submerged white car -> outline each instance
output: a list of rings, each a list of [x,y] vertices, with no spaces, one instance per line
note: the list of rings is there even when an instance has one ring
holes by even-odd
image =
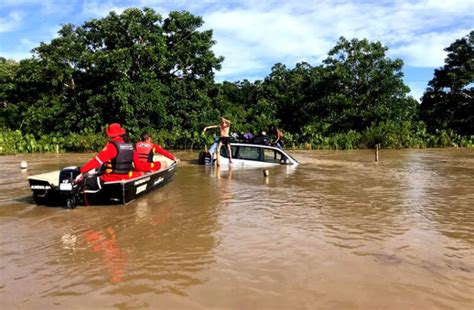
[[[232,157],[232,167],[267,167],[281,165],[297,165],[300,163],[285,151],[276,147],[268,145],[260,144],[235,142],[231,143]],[[207,152],[201,152],[199,155],[199,164],[212,165],[216,159],[217,143],[216,141]],[[229,159],[227,147],[223,146],[222,145],[220,153],[220,165],[225,166],[229,166]]]

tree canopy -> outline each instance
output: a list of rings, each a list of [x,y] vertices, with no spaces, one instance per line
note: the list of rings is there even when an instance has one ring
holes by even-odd
[[[11,92],[12,100],[19,108],[24,130],[41,133],[54,132],[69,132],[87,128],[98,130],[107,123],[114,122],[126,123],[131,130],[136,132],[144,128],[152,127],[157,129],[177,126],[189,129],[200,125],[198,112],[211,110],[207,89],[213,85],[214,70],[219,70],[223,58],[215,56],[211,49],[215,43],[212,39],[212,31],[198,31],[204,20],[187,12],[173,12],[165,19],[150,9],[142,10],[131,8],[119,15],[113,12],[106,17],[85,22],[82,26],[64,25],[59,32],[59,37],[34,49],[35,57],[21,62],[16,87]],[[8,123],[15,129],[15,123]]]
[[[435,70],[433,79],[429,82],[429,86],[424,94],[420,108],[421,116],[431,130],[442,129],[452,129],[461,134],[470,135],[474,135],[474,31],[472,31],[466,36],[457,40],[444,50],[448,53],[444,67]]]
[[[379,42],[370,42],[365,39],[361,40],[355,39],[349,41],[342,36],[320,66],[314,67],[307,63],[298,63],[294,69],[290,70],[281,64],[276,64],[272,69],[272,73],[264,80],[264,87],[269,95],[268,99],[276,104],[278,117],[286,127],[295,132],[301,131],[304,125],[314,125],[323,133],[332,133],[351,130],[361,131],[374,124],[384,121],[398,121],[411,120],[415,114],[416,108],[416,101],[408,95],[409,89],[402,80],[402,71],[403,62],[399,59],[392,60],[385,55],[387,49]]]
[[[442,131],[465,135],[474,135],[473,91],[474,59],[473,44],[474,32],[456,41],[447,48],[448,55],[445,66],[436,70],[420,106],[409,94],[410,89],[403,82],[403,61],[386,56],[388,48],[380,42],[371,42],[366,39],[347,39],[341,36],[321,64],[297,63],[293,68],[281,63],[275,63],[267,77],[253,82],[247,80],[217,83],[214,79],[215,72],[221,69],[224,58],[213,53],[215,43],[212,30],[202,30],[204,23],[202,18],[185,11],[171,12],[166,18],[148,8],[130,8],[119,14],[112,12],[104,18],[89,20],[78,26],[70,24],[63,25],[56,38],[35,48],[33,57],[17,62],[0,57],[0,128],[19,131],[37,138],[48,136],[100,133],[108,123],[121,122],[134,137],[144,130],[160,133],[157,139],[177,148],[201,142],[200,131],[207,125],[216,123],[221,115],[232,120],[234,132],[250,131],[257,133],[275,124],[284,130],[286,140],[293,144],[308,144],[349,148],[373,146],[376,142],[391,147],[436,145],[440,142],[425,131],[425,123],[432,132]]]
[[[10,121],[13,121],[14,116],[18,114],[17,110],[17,106],[8,101],[8,96],[15,88],[15,77],[19,67],[18,63],[12,60],[7,60],[6,58],[0,57],[0,107],[2,112],[0,115],[0,124],[5,124]]]

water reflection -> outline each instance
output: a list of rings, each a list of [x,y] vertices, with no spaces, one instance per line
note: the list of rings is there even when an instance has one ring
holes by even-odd
[[[150,224],[155,225],[161,225],[165,224],[168,220],[172,213],[172,207],[170,206],[166,206],[161,208],[150,218]]]
[[[408,154],[403,168],[398,172],[404,176],[405,204],[412,216],[418,218],[418,224],[438,231],[445,236],[474,244],[474,203],[474,193],[472,189],[474,185],[474,181],[472,177],[474,170],[469,164],[471,158],[463,156],[461,161],[453,161],[445,155],[429,152],[413,152]]]
[[[188,288],[206,283],[207,278],[200,273],[215,261],[213,250],[217,243],[214,233],[218,229],[217,210],[220,197],[210,194],[211,180],[203,175],[202,167],[186,166],[178,170],[173,180],[165,186],[126,206],[98,206],[68,210],[30,206],[31,199],[11,207],[3,205],[0,209],[0,272],[2,276],[0,287],[8,287],[0,295],[5,305],[16,305],[17,295],[24,296],[18,288],[25,287],[38,291],[38,295],[25,300],[24,307],[30,307],[41,296],[43,307],[66,300],[87,305],[87,301],[82,301],[81,296],[93,294],[113,295],[116,302],[126,307],[132,305],[137,295],[145,295],[151,292],[185,297]],[[25,198],[31,195],[25,178],[20,169],[11,168],[21,177],[23,184],[16,186]],[[9,197],[3,201],[12,201],[3,188],[2,198]],[[4,293],[12,294],[8,301],[4,299]],[[21,253],[30,253],[35,257],[25,256]],[[17,274],[29,274],[24,277]]]
[[[114,229],[111,227],[107,227],[104,232],[101,231],[89,230],[83,233],[83,237],[89,246],[92,252],[100,254],[102,262],[109,270],[112,276],[111,281],[115,283],[120,282],[126,266],[127,260],[118,244],[117,238]]]
[[[349,165],[345,162],[338,162],[333,160],[328,163],[322,162],[317,166],[308,166],[298,170],[297,182],[290,176],[288,183],[301,185],[288,188],[279,188],[274,196],[278,197],[292,208],[291,214],[301,223],[302,229],[309,229],[323,233],[328,243],[338,247],[360,251],[371,241],[381,241],[388,238],[394,238],[408,229],[399,223],[403,222],[403,208],[399,207],[402,200],[401,193],[392,190],[400,185],[397,179],[384,173],[377,172],[377,167],[370,163],[366,165]],[[286,214],[287,210],[281,212]],[[347,172],[350,166],[350,173]]]
[[[366,309],[437,308],[470,309],[474,303],[474,209],[474,169],[474,152],[459,150],[383,150],[378,164],[373,163],[373,151],[341,152],[303,152],[296,157],[304,162],[298,167],[271,167],[268,178],[264,177],[261,169],[218,169],[182,163],[171,183],[126,206],[101,206],[71,210],[37,207],[32,204],[25,174],[19,170],[19,157],[0,157],[4,168],[0,173],[0,297],[4,309],[28,308],[81,307],[192,309],[265,309],[362,308]],[[40,173],[85,160],[82,155],[61,154],[53,156],[27,155],[30,173]]]
[[[185,296],[187,288],[205,283],[199,272],[214,261],[213,250],[216,245],[216,241],[213,233],[217,230],[216,213],[218,198],[201,189],[210,181],[202,178],[200,168],[187,166],[179,169],[175,175],[175,179],[160,191],[147,196],[135,203],[130,205],[130,209],[134,211],[134,219],[135,223],[123,237],[123,243],[126,247],[128,255],[127,280],[127,288],[139,292],[144,289],[143,293],[151,291],[158,294],[170,293],[176,295]],[[196,189],[195,183],[202,185]]]
[[[221,204],[228,206],[231,202],[233,197],[232,192],[232,179],[233,169],[230,165],[227,170],[222,171],[220,167],[218,166],[214,168],[214,174],[217,181],[215,192],[218,197]]]
[[[136,224],[141,223],[144,221],[148,221],[152,225],[164,225],[169,219],[173,213],[173,206],[168,204],[165,205],[159,208],[155,208],[151,205],[149,203],[146,199],[142,199],[136,202],[135,216],[136,214]]]

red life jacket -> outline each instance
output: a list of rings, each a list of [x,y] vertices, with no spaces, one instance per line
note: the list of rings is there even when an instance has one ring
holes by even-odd
[[[153,143],[145,142],[137,142],[135,146],[140,162],[153,162],[154,151],[154,147]]]
[[[105,163],[106,173],[123,174],[129,174],[133,169],[133,155],[134,153],[133,144],[129,143],[125,143],[114,141],[109,142],[116,147],[117,153],[116,157]]]

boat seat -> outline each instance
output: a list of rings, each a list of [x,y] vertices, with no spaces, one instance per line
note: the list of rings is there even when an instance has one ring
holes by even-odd
[[[160,154],[155,154],[153,157],[153,161],[160,161],[162,164],[160,171],[167,169],[170,166],[174,163],[174,161]]]

